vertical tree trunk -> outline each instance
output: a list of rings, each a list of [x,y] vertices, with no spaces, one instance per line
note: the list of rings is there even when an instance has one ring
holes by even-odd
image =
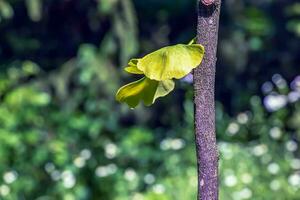
[[[217,46],[218,34],[219,19],[221,0],[199,0],[198,9],[198,24],[197,35],[198,43],[204,45],[206,53],[204,58],[200,66],[194,70],[194,93],[195,115],[195,133],[198,169],[198,200],[218,200],[218,153],[216,141],[215,126],[215,102],[214,98],[215,72]]]

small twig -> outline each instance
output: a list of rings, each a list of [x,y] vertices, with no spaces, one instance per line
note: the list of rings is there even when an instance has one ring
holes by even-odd
[[[198,29],[197,33],[198,43],[203,45],[205,48],[205,55],[201,65],[194,70],[194,82],[195,126],[195,135],[197,156],[198,174],[198,200],[219,200],[218,191],[219,182],[218,175],[218,153],[215,128],[215,81],[217,44],[218,38],[219,17],[220,13],[221,0],[199,0],[200,4],[198,7]]]

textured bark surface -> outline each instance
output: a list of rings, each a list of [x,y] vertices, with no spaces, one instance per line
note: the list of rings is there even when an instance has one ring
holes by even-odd
[[[197,157],[198,169],[198,200],[218,200],[218,153],[216,141],[215,126],[215,97],[214,93],[215,87],[215,74],[216,70],[215,67],[217,58],[216,57],[218,37],[218,33],[219,19],[221,0],[215,0],[213,4],[209,5],[203,4],[201,0],[198,0],[198,24],[197,35],[198,43],[205,46],[205,56],[200,66],[194,70],[194,86],[195,120],[195,133]]]

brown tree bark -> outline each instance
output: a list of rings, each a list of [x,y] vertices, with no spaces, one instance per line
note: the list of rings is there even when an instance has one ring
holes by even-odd
[[[215,87],[216,57],[218,37],[219,16],[220,12],[221,0],[198,0],[198,18],[197,39],[198,43],[203,45],[205,48],[205,56],[200,66],[194,70],[194,100],[195,108],[194,112],[195,122],[195,135],[197,156],[198,172],[198,200],[218,200],[218,154],[215,130],[215,97],[214,93]]]

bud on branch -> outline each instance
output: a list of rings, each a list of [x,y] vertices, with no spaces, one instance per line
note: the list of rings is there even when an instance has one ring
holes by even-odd
[[[208,6],[212,5],[215,1],[216,0],[204,0],[200,1],[205,5]]]

